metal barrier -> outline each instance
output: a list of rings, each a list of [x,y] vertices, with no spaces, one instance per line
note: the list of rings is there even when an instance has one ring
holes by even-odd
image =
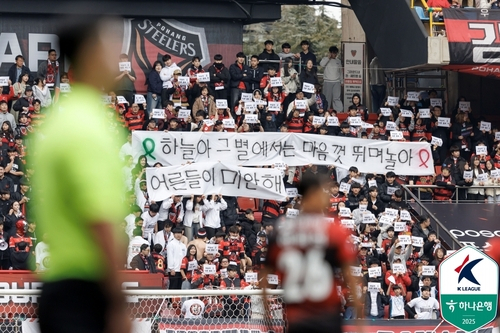
[[[417,208],[420,210],[419,215],[425,214],[435,221],[435,225],[436,229],[437,237],[445,240],[452,250],[456,250],[462,247],[462,245],[449,230],[445,227],[443,223],[437,219],[435,215],[426,207],[424,205],[420,199],[413,193],[410,188],[414,187],[429,188],[433,186],[408,185],[401,185],[405,192],[405,200],[410,202],[409,198],[414,200],[414,203],[419,207],[413,207],[414,209]]]
[[[480,189],[485,191],[491,188],[494,192],[494,196],[493,194],[492,199],[488,201],[486,197],[485,200],[480,201],[479,203],[500,203],[500,186],[496,185],[485,186],[474,185],[470,186],[455,186],[455,190],[462,190],[467,191],[470,189]],[[445,202],[447,201],[431,200],[421,200],[420,189],[421,188],[433,189],[438,188],[445,188],[440,186],[434,185],[403,185],[410,189],[414,188],[418,189],[416,197],[417,197],[419,201],[424,202]],[[470,199],[463,200],[459,200],[459,197],[456,191],[451,200],[456,203],[467,204],[471,204],[478,203],[478,201],[468,200]]]

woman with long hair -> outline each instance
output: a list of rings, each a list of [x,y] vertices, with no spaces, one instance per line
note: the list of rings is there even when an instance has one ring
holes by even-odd
[[[162,108],[161,97],[162,86],[163,82],[160,77],[160,73],[163,67],[162,63],[160,61],[156,61],[153,65],[152,69],[148,75],[146,83],[147,87],[148,85],[147,92],[147,105],[145,119],[149,119],[149,116],[152,110],[156,108]]]
[[[204,214],[208,208],[204,204],[204,196],[196,195],[192,195],[190,199],[186,202],[185,209],[184,219],[183,224],[185,229],[185,235],[190,242],[193,238],[193,235],[197,234],[198,230],[204,226]]]

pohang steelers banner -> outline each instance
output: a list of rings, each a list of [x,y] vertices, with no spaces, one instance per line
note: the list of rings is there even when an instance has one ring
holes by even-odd
[[[142,155],[146,156],[150,165],[159,162],[164,166],[173,166],[193,162],[202,163],[220,161],[227,165],[256,166],[264,166],[276,163],[284,163],[290,166],[299,166],[312,164],[319,165],[332,165],[345,169],[355,166],[363,173],[385,173],[392,170],[399,175],[430,175],[434,173],[434,166],[429,143],[397,142],[326,136],[310,134],[284,133],[228,133],[212,132],[208,133],[198,132],[168,132],[134,131],[132,141],[133,153],[136,160]]]

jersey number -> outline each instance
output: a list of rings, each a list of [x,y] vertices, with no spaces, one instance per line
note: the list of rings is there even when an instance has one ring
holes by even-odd
[[[313,248],[308,250],[305,254],[298,250],[292,249],[288,249],[281,254],[278,260],[278,267],[284,274],[283,288],[284,286],[286,300],[291,303],[299,303],[308,300],[314,302],[319,302],[323,301],[329,297],[333,288],[333,273],[331,265],[323,259],[325,255],[323,250]]]

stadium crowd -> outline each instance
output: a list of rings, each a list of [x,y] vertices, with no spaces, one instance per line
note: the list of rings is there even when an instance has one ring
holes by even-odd
[[[448,112],[433,101],[440,99],[434,89],[412,101],[406,96],[391,105],[386,97],[381,108],[371,111],[364,106],[360,96],[354,93],[351,106],[343,106],[340,95],[343,79],[342,66],[335,46],[318,62],[307,41],[301,42],[301,53],[290,53],[290,44],[283,44],[281,53],[275,54],[273,41],[266,41],[263,54],[251,56],[247,66],[244,53],[238,53],[234,62],[227,68],[221,55],[214,55],[214,63],[206,69],[202,68],[198,57],[193,57],[191,66],[180,69],[168,54],[154,64],[147,78],[146,103],[135,103],[134,70],[123,70],[116,75],[117,90],[108,93],[105,101],[110,119],[117,119],[110,128],[110,135],[129,134],[119,153],[124,163],[122,172],[127,180],[124,197],[131,213],[123,220],[123,235],[129,245],[122,268],[164,273],[167,289],[236,288],[260,288],[264,283],[268,247],[278,228],[302,208],[300,194],[284,202],[224,196],[216,193],[205,196],[173,196],[161,202],[150,201],[144,176],[146,167],[161,167],[160,163],[150,165],[145,155],[134,160],[131,142],[131,131],[168,131],[289,132],[380,140],[423,141],[431,143],[437,174],[415,177],[393,174],[361,174],[356,166],[344,170],[329,166],[288,166],[284,173],[286,187],[297,188],[304,175],[322,175],[328,178],[323,189],[330,201],[323,209],[325,219],[345,227],[352,234],[346,241],[357,255],[350,272],[356,280],[355,290],[345,283],[341,271],[336,271],[334,281],[345,319],[368,318],[406,318],[429,319],[435,317],[438,309],[438,266],[447,253],[434,232],[429,217],[417,215],[406,201],[402,184],[436,185],[440,188],[420,188],[420,199],[425,200],[450,201],[455,194],[461,199],[485,202],[499,201],[500,193],[494,188],[499,182],[500,148],[497,128],[485,127],[486,119],[473,117],[471,111],[460,106],[463,97]],[[4,87],[0,102],[2,161],[0,165],[0,207],[3,218],[0,222],[0,237],[9,246],[0,246],[1,269],[27,269],[29,260],[36,261],[36,271],[45,271],[48,245],[36,232],[36,218],[29,215],[30,184],[33,168],[26,160],[32,140],[50,105],[59,98],[71,98],[71,94],[51,94],[50,88],[71,82],[71,75],[60,72],[56,52],[52,50],[34,78],[19,55],[9,74],[9,86]],[[235,298],[225,305],[243,317],[249,306],[247,299]],[[281,286],[281,275],[267,281],[274,288]],[[323,83],[318,79],[317,66],[324,67]],[[256,114],[258,121],[252,123],[245,121],[248,114]],[[358,312],[354,305],[358,299],[364,306],[363,314]],[[402,132],[402,139],[394,139],[391,132]],[[344,193],[339,190],[344,183],[351,185]],[[125,53],[118,61],[129,62]],[[453,119],[443,126],[441,118]],[[487,147],[477,155],[477,147]],[[157,109],[163,109],[163,114],[158,118]],[[192,112],[180,116],[186,108]]]

